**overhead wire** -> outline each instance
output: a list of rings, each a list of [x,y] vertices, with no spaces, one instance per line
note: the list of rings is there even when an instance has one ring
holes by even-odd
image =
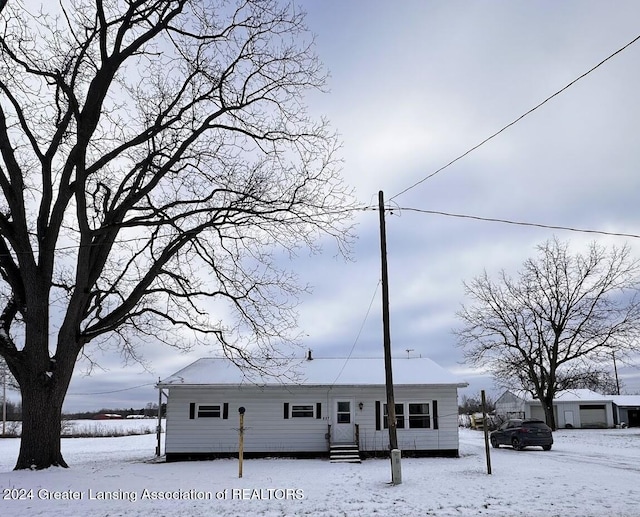
[[[381,283],[380,279],[376,285],[376,286],[368,308],[364,318],[350,351],[348,355],[345,359],[344,363],[331,385],[332,388],[336,383],[340,377],[353,353],[354,350],[358,342],[367,320],[376,297],[378,289]]]
[[[118,393],[131,390],[138,389],[144,387],[151,386],[155,386],[155,383],[147,383],[136,386],[125,388],[114,390],[101,392],[85,393],[68,393],[65,395],[78,396],[86,396],[101,395]]]
[[[397,210],[404,211],[421,213],[476,220],[488,222],[494,222],[513,225],[525,226],[585,233],[597,234],[601,235],[633,238],[640,239],[640,235],[636,234],[619,232],[612,232],[601,230],[585,229],[566,226],[527,222],[498,218],[485,217],[432,210],[428,210],[409,207],[401,207]]]
[[[389,200],[393,200],[423,183],[449,167],[474,151],[522,120],[523,119],[560,94],[591,73],[608,61],[635,43],[640,39],[640,34],[632,40],[620,48],[591,68],[585,72],[529,110],[485,139],[468,150],[433,172],[391,197]]]
[[[109,395],[112,393],[119,393],[125,391],[137,390],[139,388],[144,388],[148,386],[155,386],[155,383],[149,382],[145,384],[141,384],[137,386],[132,386],[129,388],[122,388],[118,390],[104,391],[98,391],[94,393],[67,393],[67,395],[70,395],[86,397],[92,395]]]

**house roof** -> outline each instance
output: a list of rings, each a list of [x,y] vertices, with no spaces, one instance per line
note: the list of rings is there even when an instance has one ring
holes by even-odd
[[[576,389],[574,390],[567,390],[559,392],[553,402],[612,402],[621,407],[627,406],[640,407],[640,395],[603,395],[588,389]],[[510,401],[510,396],[523,401],[538,403],[539,401],[535,399],[528,393],[519,395],[507,390],[496,400],[496,403],[504,403]]]
[[[201,358],[188,366],[159,382],[159,386],[232,385],[303,385],[307,386],[320,385],[385,385],[384,359],[380,358],[315,358],[311,360],[294,360],[288,363],[274,375],[261,376],[248,370],[242,369],[226,358]],[[453,385],[464,388],[467,384],[428,358],[394,358],[392,364],[394,385]]]
[[[565,401],[569,402],[572,401],[611,401],[612,397],[609,395],[602,395],[594,391],[587,389],[576,389],[574,390],[568,390],[562,391],[558,393],[555,399],[557,401]]]
[[[640,406],[640,395],[614,395],[610,397],[617,406],[633,406],[635,407]]]
[[[554,402],[587,402],[609,402],[614,400],[616,396],[608,395],[603,395],[588,389],[574,389],[568,390],[559,391],[554,399]],[[528,392],[512,392],[507,390],[498,398],[496,402],[502,402],[510,397],[524,401],[537,403],[539,400],[535,398]],[[636,400],[640,398],[639,396]]]
[[[553,402],[611,402],[613,398],[611,395],[602,395],[594,391],[587,389],[574,389],[570,390],[566,390],[558,392]],[[527,394],[527,402],[539,402],[538,400],[533,398],[530,394]]]

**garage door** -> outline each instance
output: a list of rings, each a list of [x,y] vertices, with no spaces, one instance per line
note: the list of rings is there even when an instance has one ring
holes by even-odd
[[[546,418],[543,409],[541,405],[530,405],[530,412],[531,418],[546,421]],[[558,409],[556,405],[554,405],[553,408],[555,421],[558,422]]]
[[[545,421],[545,417],[543,409],[541,406],[533,406],[532,404],[531,409],[531,418],[535,419],[539,419],[543,421]]]
[[[606,410],[604,405],[580,405],[580,420],[582,428],[607,428]]]

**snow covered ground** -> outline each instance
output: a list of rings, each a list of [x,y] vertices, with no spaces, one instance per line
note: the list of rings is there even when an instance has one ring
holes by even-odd
[[[110,438],[71,438],[63,440],[64,456],[72,468],[29,472],[12,472],[19,445],[18,439],[0,439],[0,508],[2,515],[21,516],[53,515],[150,516],[224,516],[257,515],[265,517],[302,515],[317,516],[545,516],[640,517],[640,429],[584,430],[562,430],[555,433],[553,451],[545,452],[538,447],[519,452],[507,448],[491,449],[493,475],[486,475],[483,436],[481,432],[461,429],[461,457],[456,459],[432,458],[402,460],[403,484],[391,486],[389,460],[368,460],[360,464],[333,464],[325,460],[299,460],[277,459],[245,460],[242,479],[238,477],[238,460],[173,463],[154,462],[155,435],[147,435]]]

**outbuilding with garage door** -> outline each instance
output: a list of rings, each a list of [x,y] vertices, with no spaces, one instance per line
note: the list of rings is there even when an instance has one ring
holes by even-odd
[[[613,405],[611,396],[602,395],[587,389],[561,391],[554,400],[553,405],[558,428],[609,428],[614,426]],[[540,418],[544,420],[544,413],[541,403],[537,400],[530,400],[527,405],[529,406],[529,414],[531,418]]]
[[[557,427],[562,428],[610,428],[615,426],[616,422],[614,416],[613,397],[609,395],[602,395],[587,389],[560,391],[552,403]],[[540,401],[532,398],[530,394],[518,395],[523,401],[525,417],[545,420],[544,411]],[[496,410],[499,415],[501,411],[500,404],[496,403]]]

